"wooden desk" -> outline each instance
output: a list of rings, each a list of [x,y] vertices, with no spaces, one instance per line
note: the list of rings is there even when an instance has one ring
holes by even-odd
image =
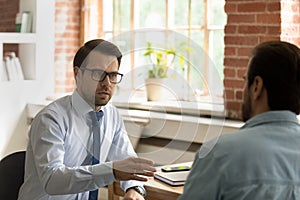
[[[179,186],[173,187],[160,181],[153,178],[152,178],[145,183],[145,188],[147,192],[146,200],[176,200],[183,191],[183,186]],[[119,200],[119,196],[123,196],[124,194],[123,190],[120,187],[120,186],[119,182],[114,182],[114,183],[108,186],[108,200]]]
[[[144,186],[147,192],[146,200],[176,200],[183,192],[183,187],[185,186],[171,186],[154,178],[148,178],[150,179],[146,182],[145,182]],[[121,188],[119,182],[114,182],[114,183],[108,186],[108,200],[119,200],[119,196],[124,196],[124,192]],[[192,166],[192,161],[189,162],[181,163],[170,165],[168,166],[172,166],[185,165]],[[162,166],[158,167],[157,166],[157,171],[160,171]]]

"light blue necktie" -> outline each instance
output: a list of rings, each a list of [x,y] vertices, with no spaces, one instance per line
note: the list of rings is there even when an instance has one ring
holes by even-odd
[[[99,163],[100,155],[100,123],[99,121],[102,116],[103,116],[103,112],[101,111],[97,112],[91,112],[92,122],[93,140],[93,148],[92,163],[93,165]],[[97,200],[98,198],[98,188],[97,190],[91,191],[89,193],[89,200]]]

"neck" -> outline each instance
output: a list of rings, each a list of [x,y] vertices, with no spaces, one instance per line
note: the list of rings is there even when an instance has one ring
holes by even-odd
[[[260,96],[255,100],[254,101],[252,105],[253,112],[252,113],[252,117],[256,116],[257,115],[262,114],[262,113],[270,111],[270,108],[268,104],[268,98],[266,90],[264,89]]]
[[[101,106],[95,106],[94,110],[95,112],[99,112],[101,110]]]

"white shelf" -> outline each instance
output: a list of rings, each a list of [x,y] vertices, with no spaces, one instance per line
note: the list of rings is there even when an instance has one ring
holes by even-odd
[[[12,44],[16,44],[25,43],[23,44],[30,43],[36,43],[36,34],[34,33],[20,33],[6,32],[8,33],[1,32],[0,35],[0,44],[8,44],[8,43]]]
[[[27,148],[27,139],[28,130],[26,106],[27,102],[41,101],[45,99],[48,95],[53,93],[54,89],[54,44],[55,0],[48,0],[44,1],[40,0],[18,0],[19,4],[20,12],[25,11],[31,11],[33,19],[32,33],[4,32],[0,32],[0,66],[2,65],[3,55],[4,51],[10,51],[10,49],[6,49],[6,45],[11,44],[17,45],[17,55],[20,60],[25,80],[3,81],[0,82],[0,91],[3,97],[0,101],[0,125],[1,129],[0,152],[0,159],[4,156],[14,151]]]

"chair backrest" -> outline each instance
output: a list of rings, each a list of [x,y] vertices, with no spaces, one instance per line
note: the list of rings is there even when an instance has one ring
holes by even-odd
[[[20,151],[11,154],[7,156],[0,161],[0,199],[7,200],[15,200],[18,198],[18,194],[20,186],[21,186],[24,181],[24,175],[25,155],[25,151]]]

